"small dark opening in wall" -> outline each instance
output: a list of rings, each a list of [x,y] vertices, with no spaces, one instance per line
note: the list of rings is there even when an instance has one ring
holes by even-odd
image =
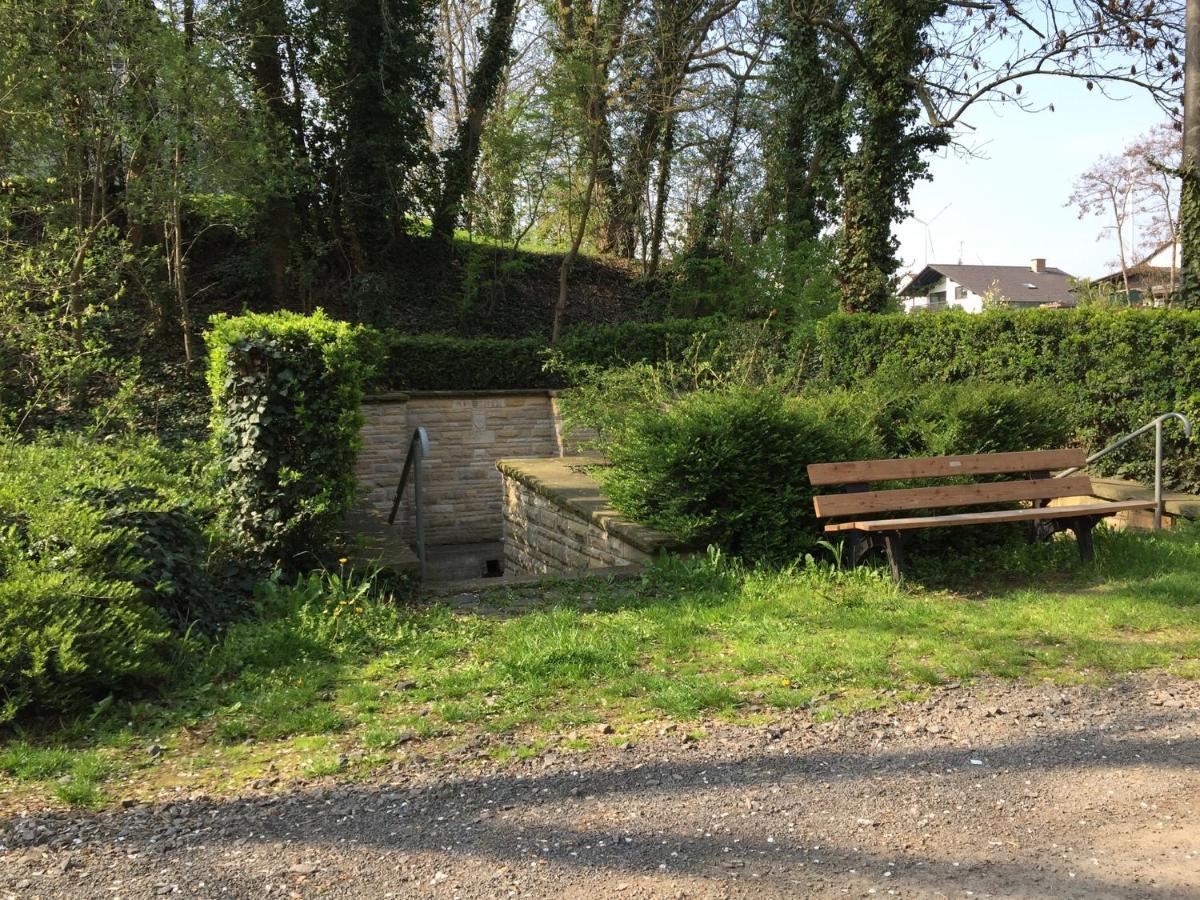
[[[487,559],[485,563],[484,577],[501,577],[504,573],[502,561],[497,559]]]

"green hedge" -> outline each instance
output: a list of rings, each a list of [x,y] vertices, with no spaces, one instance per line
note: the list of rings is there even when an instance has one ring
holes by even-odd
[[[1163,412],[1179,410],[1200,423],[1200,312],[1168,310],[1084,310],[995,311],[982,314],[944,313],[925,315],[838,315],[819,321],[815,336],[822,373],[835,384],[852,385],[870,376],[929,383],[954,382],[979,378],[1019,386],[1040,380],[1061,395],[1072,433],[1079,442],[1094,450]],[[1200,459],[1175,425],[1168,426],[1168,473],[1174,484],[1191,489],[1200,488]],[[1146,444],[1132,444],[1105,469],[1143,480],[1150,478],[1152,453]]]
[[[356,486],[354,464],[359,442],[361,396],[378,348],[374,331],[331,320],[319,311],[310,317],[286,312],[213,318],[205,335],[210,350],[208,378],[213,400],[212,431],[220,482],[219,499],[225,519],[246,550],[263,561],[293,565],[325,549],[338,522],[354,501]]]
[[[552,349],[540,338],[509,339],[456,337],[441,335],[387,333],[384,338],[386,358],[371,386],[376,390],[486,390],[563,388],[568,380],[563,370],[577,366],[614,366],[643,361],[656,362],[681,356],[698,342],[717,341],[728,331],[728,323],[718,317],[576,328],[564,336],[553,350],[558,364],[548,369]]]
[[[1105,309],[996,311],[975,315],[955,311],[930,315],[836,315],[788,329],[771,325],[761,348],[780,367],[800,370],[797,383],[812,378],[847,387],[875,377],[920,384],[952,383],[977,378],[1019,387],[1042,381],[1063,398],[1072,440],[1093,450],[1165,411],[1180,410],[1200,422],[1200,311]],[[400,390],[478,390],[564,387],[579,366],[617,366],[636,361],[659,362],[683,357],[690,348],[710,349],[723,342],[733,347],[760,329],[715,318],[577,328],[565,336],[555,351],[556,366],[545,368],[550,352],[538,339],[506,340],[388,335],[388,357],[373,388]],[[1174,425],[1168,427],[1168,474],[1173,485],[1200,490],[1200,461]],[[1100,469],[1144,480],[1151,476],[1148,447],[1136,443]]]

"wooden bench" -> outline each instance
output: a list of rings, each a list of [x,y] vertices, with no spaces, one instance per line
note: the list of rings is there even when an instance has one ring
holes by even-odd
[[[1100,502],[1052,507],[1045,506],[1050,499],[1092,495],[1091,479],[1084,474],[1053,478],[1050,472],[1084,466],[1083,450],[1064,449],[941,457],[838,462],[808,465],[808,477],[814,487],[842,485],[845,493],[815,496],[814,505],[817,517],[839,520],[826,524],[825,532],[848,534],[847,562],[853,566],[874,547],[885,550],[894,580],[899,580],[903,563],[903,535],[913,530],[1010,522],[1030,522],[1036,538],[1047,538],[1057,531],[1073,531],[1083,560],[1093,560],[1092,528],[1102,519],[1119,511],[1153,509],[1153,501]],[[872,482],[986,475],[1013,475],[1011,480],[880,490],[871,490]],[[1029,501],[1032,506],[978,512],[881,518],[880,514]]]

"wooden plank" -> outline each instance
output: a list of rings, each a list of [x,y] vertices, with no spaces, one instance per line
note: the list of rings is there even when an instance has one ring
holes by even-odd
[[[810,483],[815,486],[917,478],[1010,473],[1065,469],[1083,465],[1086,457],[1082,449],[1054,449],[1045,450],[939,457],[837,462],[813,464],[807,467]]]
[[[1125,501],[1121,502],[993,511],[942,516],[934,516],[836,523],[825,526],[827,532],[859,531],[864,532],[884,532],[1009,522],[1032,521],[1093,516],[1107,516],[1122,511],[1152,509],[1155,503],[1142,501]]]
[[[915,509],[927,509],[1029,500],[1040,500],[1076,496],[1088,496],[1091,492],[1090,477],[1079,475],[1062,478],[1024,479],[1012,481],[859,492],[814,496],[814,507],[818,517],[836,517],[866,513],[890,512]]]

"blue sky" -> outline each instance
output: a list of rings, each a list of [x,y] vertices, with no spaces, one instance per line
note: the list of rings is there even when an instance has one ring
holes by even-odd
[[[1120,102],[1086,90],[1082,82],[1049,77],[1024,83],[1025,91],[1040,103],[1054,103],[1056,112],[1025,113],[1013,108],[1001,111],[979,106],[966,117],[975,128],[966,138],[983,158],[964,158],[949,149],[932,160],[932,180],[917,184],[910,199],[913,217],[929,221],[933,251],[928,254],[928,262],[957,263],[961,244],[963,263],[1024,264],[1038,256],[1078,277],[1092,277],[1112,271],[1117,254],[1114,237],[1098,237],[1105,223],[1096,218],[1079,219],[1074,209],[1064,206],[1077,176],[1101,155],[1120,153],[1128,143],[1167,118],[1145,92],[1129,93]],[[920,267],[926,262],[926,227],[911,218],[897,227],[903,271]]]

